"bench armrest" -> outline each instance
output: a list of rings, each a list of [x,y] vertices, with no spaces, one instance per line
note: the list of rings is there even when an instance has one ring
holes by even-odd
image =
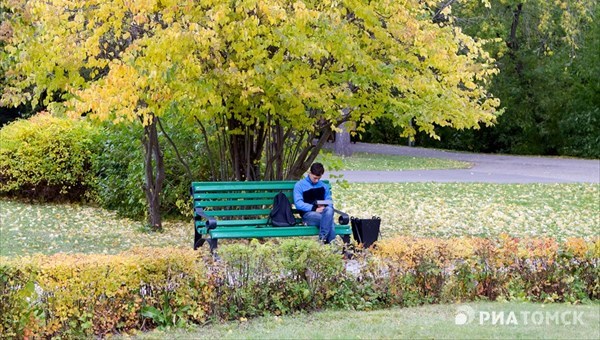
[[[338,219],[339,224],[342,225],[348,225],[350,221],[349,215],[346,213],[336,209],[334,209],[334,212],[336,212],[340,215]]]
[[[202,208],[198,207],[197,207],[193,210],[195,210],[195,219],[199,216],[205,219],[206,221],[206,227],[208,230],[215,229],[217,226],[217,222],[215,218],[206,214]]]

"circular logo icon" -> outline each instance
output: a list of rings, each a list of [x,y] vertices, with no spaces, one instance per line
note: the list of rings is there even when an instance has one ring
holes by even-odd
[[[455,324],[458,325],[465,325],[470,323],[474,319],[475,311],[471,307],[466,305],[462,305],[457,308],[455,315]]]

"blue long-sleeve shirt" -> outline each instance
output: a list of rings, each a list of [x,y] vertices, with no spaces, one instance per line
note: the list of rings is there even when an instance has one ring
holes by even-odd
[[[313,184],[308,175],[303,179],[299,180],[295,185],[293,194],[295,207],[302,213],[313,211],[317,208],[313,203],[317,200],[332,200],[331,192],[327,186],[320,180],[315,184]]]

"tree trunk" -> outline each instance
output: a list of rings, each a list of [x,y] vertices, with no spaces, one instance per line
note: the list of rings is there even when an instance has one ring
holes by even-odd
[[[336,132],[336,137],[334,143],[334,153],[337,155],[347,157],[352,155],[352,152],[350,148],[350,142],[351,144],[350,135],[347,126],[347,122],[340,125],[339,127],[342,131]]]
[[[166,131],[163,126],[161,120],[157,116],[157,122],[163,135],[164,135],[169,143],[172,147],[176,154],[177,158],[184,168],[185,171],[189,182],[192,182],[194,178],[193,177],[190,168],[188,164],[183,158],[181,155],[177,146]]]
[[[230,133],[229,138],[230,142],[229,149],[230,154],[233,161],[233,170],[236,181],[246,181],[261,180],[261,175],[260,162],[263,152],[266,135],[266,125],[258,121],[253,125],[247,126],[235,119],[228,119],[228,125]]]
[[[523,4],[519,3],[516,8],[513,12],[513,21],[511,25],[511,29],[509,38],[506,44],[510,49],[514,51],[518,50],[519,46],[517,38],[517,29],[519,24],[519,20],[522,12],[522,8]]]
[[[515,62],[515,70],[521,81],[523,81],[523,71],[524,65],[522,60],[518,58],[517,53],[519,49],[519,44],[517,36],[517,32],[520,19],[522,14],[522,10],[523,4],[519,3],[516,8],[513,12],[513,20],[511,26],[510,34],[506,44],[509,49],[509,55],[511,59]]]
[[[218,179],[214,164],[214,160],[216,159],[212,151],[208,137],[208,133],[203,123],[195,116],[194,117],[196,121],[199,125],[203,135],[206,149],[208,154],[210,170],[211,170],[211,179],[216,181],[217,177]],[[223,165],[226,165],[227,163],[225,160]],[[218,131],[217,129],[217,133],[218,135]]]
[[[159,145],[157,126],[157,118],[152,116],[152,121],[149,125],[144,127],[144,136],[143,141],[145,152],[145,182],[144,189],[148,205],[148,222],[151,228],[156,231],[162,230],[162,223],[160,209],[160,196],[165,176],[165,172],[162,154]]]
[[[317,135],[314,133],[310,134],[308,138],[309,143],[302,147],[301,148],[299,153],[296,157],[289,169],[286,179],[300,179],[310,167],[318,155],[319,151],[323,148],[323,146],[332,134],[332,130],[327,127],[323,127],[320,131],[321,134],[315,145],[312,141]]]

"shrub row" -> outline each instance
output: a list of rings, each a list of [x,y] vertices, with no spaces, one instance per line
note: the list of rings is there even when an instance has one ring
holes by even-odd
[[[465,301],[481,298],[495,300],[499,298],[546,302],[575,302],[600,298],[600,238],[590,242],[580,238],[572,238],[560,244],[551,238],[519,239],[503,235],[497,239],[463,238],[446,240],[434,239],[417,239],[404,237],[381,241],[375,256],[377,266],[371,266],[367,272],[373,281],[385,276],[384,282],[392,292],[391,303],[399,303],[403,305],[444,302]]]
[[[152,307],[162,310],[165,315],[169,313],[190,321],[201,321],[206,319],[206,301],[215,300],[210,294],[214,286],[209,284],[211,278],[196,252],[174,249],[146,249],[135,250],[118,255],[58,255],[21,258],[0,263],[0,334],[7,337],[86,337],[139,329],[150,326],[141,313],[151,313]]]
[[[271,314],[275,315],[326,308],[340,308],[366,310],[394,305],[407,306],[429,303],[463,301],[479,299],[521,299],[533,301],[572,301],[597,300],[600,296],[599,268],[600,240],[591,242],[575,238],[561,244],[549,239],[533,239],[523,240],[504,237],[496,240],[469,238],[447,240],[400,238],[381,241],[376,251],[359,253],[354,261],[345,262],[339,254],[340,249],[319,244],[311,240],[290,239],[277,244],[255,242],[224,245],[219,249],[220,259],[215,261],[208,253],[177,249],[137,249],[117,255],[59,255],[0,260],[0,334],[9,337],[86,337],[204,322],[216,319],[231,319]]]

